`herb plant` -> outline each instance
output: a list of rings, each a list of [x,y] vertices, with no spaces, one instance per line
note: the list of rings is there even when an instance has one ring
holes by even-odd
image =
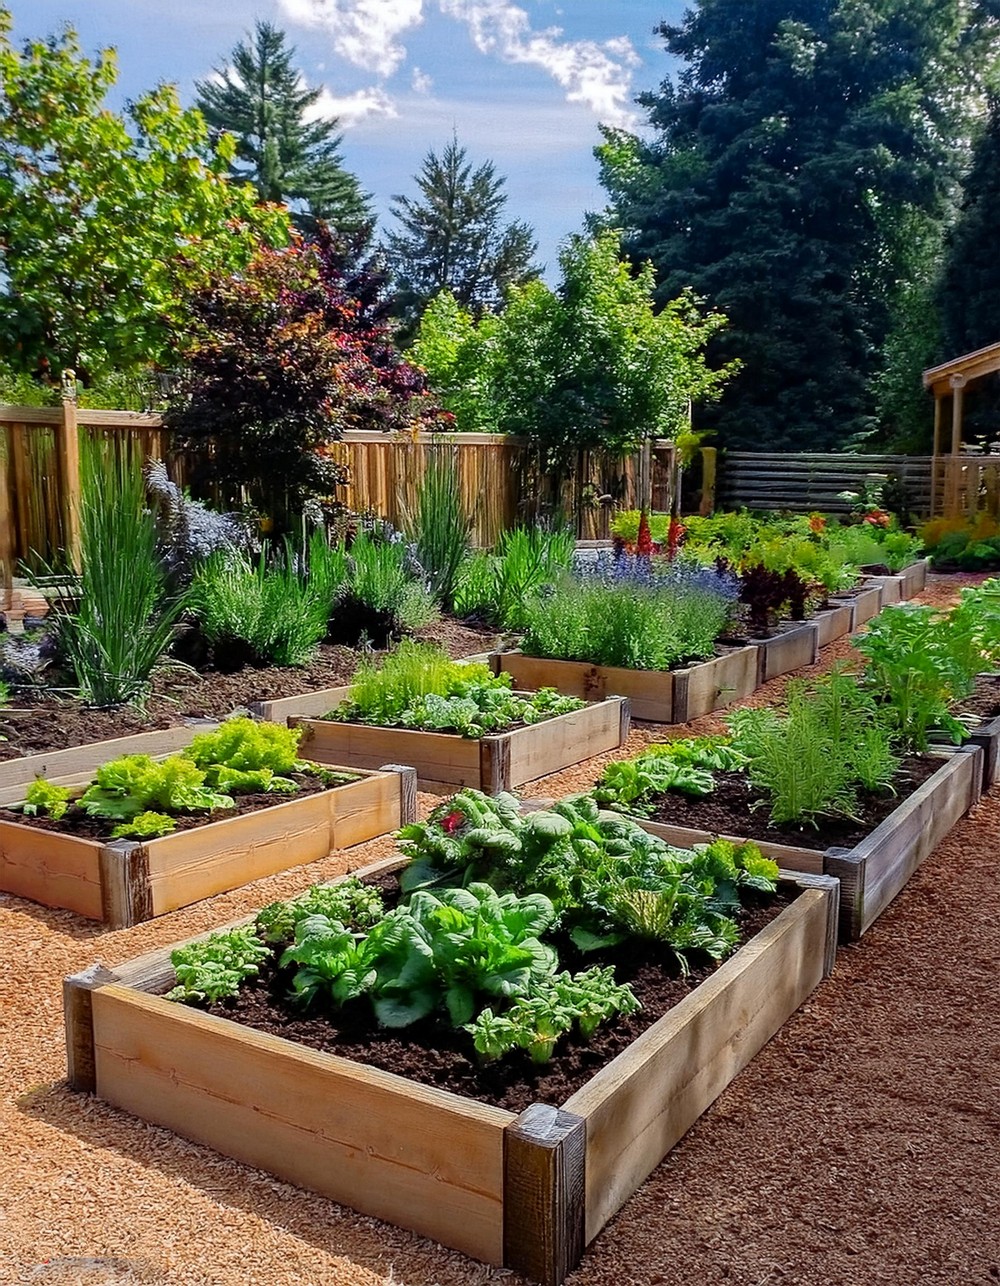
[[[419,562],[427,574],[431,594],[441,606],[451,609],[460,567],[468,555],[472,520],[463,503],[455,447],[441,446],[430,449],[418,493],[416,513],[410,520],[408,534],[414,544]]]

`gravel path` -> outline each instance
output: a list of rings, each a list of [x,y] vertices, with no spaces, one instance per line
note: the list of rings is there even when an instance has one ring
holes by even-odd
[[[929,1282],[961,1286],[1000,1279],[1000,1027],[998,971],[1000,800],[987,798],[953,832],[860,945],[841,949],[835,973],[734,1082],[589,1249],[571,1286],[787,1286],[909,1286]],[[392,850],[386,838],[125,931],[107,932],[74,916],[0,895],[0,1158],[0,1283],[165,1284],[189,1286],[467,1286],[520,1279],[271,1179],[65,1089],[60,986],[61,978],[100,959],[110,965],[216,925]],[[539,783],[534,793],[553,794],[593,782],[600,760]],[[629,749],[679,731],[645,725],[633,733]],[[957,580],[933,582],[924,601],[947,601]],[[776,700],[786,681],[779,679],[755,699]],[[825,650],[822,667],[848,651],[842,642]]]

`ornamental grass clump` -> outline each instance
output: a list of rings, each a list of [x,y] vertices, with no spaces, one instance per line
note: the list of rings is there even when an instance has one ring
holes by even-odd
[[[156,523],[147,507],[141,470],[102,444],[95,444],[81,452],[82,497],[79,511],[81,572],[78,585],[60,582],[59,610],[54,619],[58,650],[71,667],[84,702],[102,709],[128,704],[143,705],[151,690],[153,672],[163,660],[186,604],[185,596],[169,593],[166,572],[158,556]]]
[[[407,524],[409,538],[414,544],[419,561],[428,578],[430,592],[437,603],[447,609],[451,608],[460,569],[469,552],[472,517],[463,504],[455,451],[454,447],[436,447],[428,456],[418,495],[416,512]]]
[[[541,528],[514,528],[503,532],[493,553],[478,552],[471,555],[460,568],[453,596],[454,611],[459,617],[477,616],[504,630],[516,630],[524,627],[528,605],[542,589],[561,580],[572,563],[575,541],[572,532],[566,529],[548,531]]]

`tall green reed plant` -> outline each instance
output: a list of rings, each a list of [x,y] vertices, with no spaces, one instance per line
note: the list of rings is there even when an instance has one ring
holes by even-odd
[[[469,551],[472,517],[463,504],[454,447],[435,447],[430,452],[419,490],[415,515],[407,517],[407,536],[415,544],[418,560],[428,576],[430,591],[437,603],[447,609],[451,609],[459,570]]]
[[[60,611],[56,622],[60,649],[71,666],[83,700],[101,708],[143,703],[151,689],[152,675],[171,642],[186,599],[168,591],[166,573],[158,557],[155,520],[145,501],[144,483],[138,463],[127,460],[108,442],[84,442],[81,457],[80,550],[81,574],[78,589],[64,586],[60,591]]]

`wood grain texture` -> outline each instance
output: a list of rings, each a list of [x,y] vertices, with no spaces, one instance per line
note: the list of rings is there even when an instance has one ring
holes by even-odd
[[[588,1244],[693,1123],[824,977],[832,902],[830,890],[808,888],[770,924],[686,998],[660,1019],[564,1104],[564,1108],[587,1121],[586,1234]]]
[[[49,906],[65,908],[90,919],[100,920],[103,912],[100,873],[101,844],[74,836],[36,829],[24,824],[0,820],[0,890]]]
[[[102,921],[112,928],[130,927],[153,917],[154,911],[148,846],[128,840],[116,840],[101,846],[98,860],[101,880]]]
[[[429,780],[479,788],[481,783],[479,742],[451,734],[399,728],[387,728],[309,719],[290,719],[290,724],[305,729],[299,751],[305,756],[325,764],[337,763],[351,767],[375,768],[388,761],[411,765],[416,769],[419,781]]]
[[[394,1222],[497,1266],[503,1259],[504,1130],[515,1120],[512,1114],[323,1053],[112,983],[92,993],[97,1094],[106,1101],[241,1161],[373,1216]]]
[[[579,1116],[547,1105],[535,1104],[524,1111],[505,1131],[504,1228],[504,1265],[545,1286],[558,1286],[581,1259],[585,1246],[585,1194],[586,1124]]]
[[[265,721],[284,722],[292,717],[318,718],[328,713],[348,698],[350,693],[350,685],[340,685],[336,687],[322,689],[290,697],[261,702],[252,703],[249,710],[254,717]]]
[[[92,1093],[96,1092],[96,1077],[93,1028],[92,993],[96,989],[117,981],[117,976],[98,963],[87,969],[63,980],[63,1003],[67,1060],[67,1080],[71,1089]]]
[[[758,653],[755,644],[744,647],[735,648],[717,657],[675,672],[674,722],[684,723],[716,710],[726,708],[754,691],[757,685]]]
[[[769,639],[756,640],[760,655],[758,672],[761,683],[815,663],[818,658],[819,648],[817,626],[811,622],[804,622],[784,629]]]
[[[982,750],[973,745],[951,753],[941,752],[942,766],[892,812],[888,818],[851,850],[831,850],[826,861],[826,872],[843,880],[841,918],[843,935],[853,941],[865,933],[960,818],[969,810],[979,797],[982,780]]]

